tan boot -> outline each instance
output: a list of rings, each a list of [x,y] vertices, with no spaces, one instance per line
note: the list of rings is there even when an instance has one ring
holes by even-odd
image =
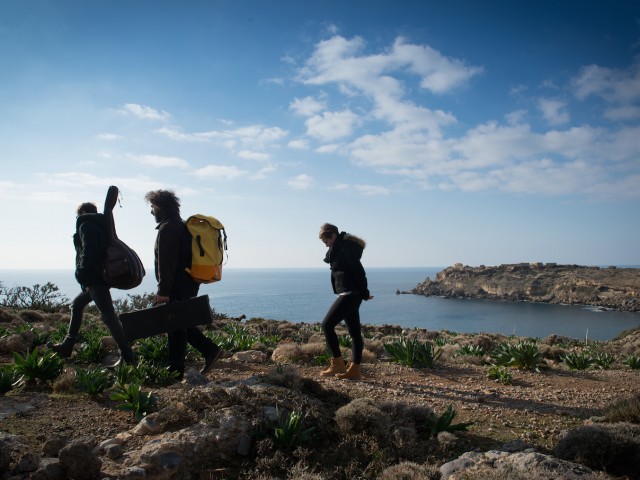
[[[361,369],[360,364],[351,363],[345,373],[337,374],[336,377],[340,379],[359,380],[361,377]]]
[[[345,363],[343,357],[335,357],[331,358],[331,362],[329,367],[321,372],[321,376],[332,376],[337,374],[344,373],[347,371]]]

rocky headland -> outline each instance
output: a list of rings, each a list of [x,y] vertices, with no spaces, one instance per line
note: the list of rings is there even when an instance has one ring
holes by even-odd
[[[525,301],[560,304],[587,305],[613,310],[635,312],[640,311],[640,269],[636,268],[597,267],[548,263],[526,263],[471,267],[458,263],[439,272],[434,280],[428,278],[408,293],[430,296],[439,296],[449,298],[472,298],[511,301]]]

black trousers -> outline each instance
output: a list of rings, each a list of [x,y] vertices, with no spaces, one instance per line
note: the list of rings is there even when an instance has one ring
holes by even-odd
[[[191,345],[205,357],[212,355],[219,348],[212,340],[205,336],[199,328],[194,327],[189,328],[168,333],[169,368],[175,371],[184,372],[187,343]],[[169,301],[176,301],[197,296],[198,290],[197,285],[194,292],[193,288],[183,292]]]
[[[95,286],[83,291],[76,296],[72,302],[71,307],[71,317],[67,335],[76,341],[80,330],[84,311],[88,304],[93,301],[100,312],[102,321],[109,330],[117,345],[125,361],[131,363],[134,357],[132,349],[126,338],[121,324],[113,306],[112,298],[108,286]]]
[[[361,363],[363,349],[364,345],[362,336],[359,309],[362,302],[360,295],[355,293],[347,295],[339,295],[328,311],[322,323],[322,327],[326,340],[327,344],[334,358],[341,356],[338,338],[334,328],[344,319],[349,333],[352,339],[352,362],[357,364]]]

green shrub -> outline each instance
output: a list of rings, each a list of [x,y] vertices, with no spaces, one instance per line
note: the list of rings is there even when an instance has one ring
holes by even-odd
[[[214,332],[208,332],[207,335],[210,339],[224,350],[233,352],[250,350],[254,344],[261,339],[257,336],[251,334],[246,328],[234,323],[227,323],[220,331]]]
[[[103,357],[102,342],[102,334],[97,334],[95,331],[90,334],[85,334],[85,341],[81,344],[79,349],[77,349],[76,357],[76,361],[89,364],[93,363],[97,363],[101,361]]]
[[[64,368],[64,360],[52,351],[47,349],[41,356],[36,348],[23,357],[18,352],[14,352],[13,355],[15,366],[14,368],[17,375],[21,377],[21,380],[26,379],[31,381],[38,380],[45,382],[53,381],[60,375]]]
[[[565,355],[562,359],[563,363],[571,369],[578,370],[585,370],[591,367],[595,362],[593,357],[589,353],[584,351],[578,352],[570,352]]]
[[[276,413],[277,419],[268,423],[265,435],[272,439],[275,447],[281,449],[293,449],[298,446],[307,445],[312,439],[317,429],[313,426],[305,428],[304,423],[305,417],[300,412],[292,411],[286,414],[282,414],[276,407]]]
[[[487,371],[487,377],[505,385],[511,385],[513,380],[512,374],[507,367],[499,365],[490,365]]]
[[[352,339],[350,335],[339,335],[338,338],[339,346],[345,348],[351,348],[352,346]]]
[[[157,335],[159,336],[148,337],[137,341],[137,351],[140,358],[152,362],[159,363],[165,361],[168,357],[168,337],[165,335]]]
[[[179,375],[177,371],[170,370],[157,362],[151,362],[147,360],[140,360],[137,366],[136,379],[141,382],[148,385],[155,385],[162,386],[171,384],[175,382]]]
[[[429,436],[435,437],[438,433],[445,432],[466,431],[474,422],[452,424],[453,421],[457,413],[451,404],[444,413],[439,416],[435,415],[426,422],[425,428],[429,434]]]
[[[441,349],[436,349],[433,343],[428,341],[422,342],[415,338],[410,340],[405,337],[399,338],[401,339],[384,344],[384,348],[389,355],[392,361],[399,364],[416,368],[432,368],[435,361],[439,358],[442,353]]]
[[[131,411],[134,413],[136,420],[142,420],[148,413],[152,412],[156,405],[157,400],[153,392],[143,392],[140,384],[136,383],[131,383],[126,385],[117,384],[113,387],[110,399],[121,403],[116,407],[122,410]]]
[[[113,303],[114,305],[114,309],[119,313],[124,313],[136,310],[140,310],[149,308],[155,305],[156,299],[156,294],[154,293],[135,294],[127,294],[127,298],[123,299],[115,299]]]
[[[114,372],[115,378],[115,383],[122,386],[132,383],[144,383],[144,377],[141,377],[137,368],[124,362],[120,362],[116,368]]]
[[[454,353],[458,356],[463,355],[476,356],[480,357],[485,354],[485,350],[481,346],[477,345],[463,345]]]
[[[114,382],[112,377],[106,369],[85,369],[77,367],[76,370],[76,384],[79,390],[93,396],[100,394],[112,386]]]
[[[614,355],[608,352],[598,352],[593,355],[594,364],[597,368],[602,369],[609,369],[611,365],[615,362],[616,358]]]
[[[8,288],[4,284],[0,283],[0,306],[3,306],[16,309],[26,309],[39,310],[50,313],[58,311],[62,307],[69,303],[68,298],[61,294],[58,287],[52,283],[47,283],[43,285],[36,284],[31,287],[21,286]]]
[[[631,368],[635,370],[640,369],[640,355],[634,354],[628,354],[623,357],[623,360],[624,364]]]
[[[17,377],[15,369],[12,365],[3,365],[0,369],[0,396],[12,389]]]
[[[497,365],[530,370],[539,372],[541,368],[547,367],[542,354],[535,343],[528,341],[524,341],[514,344],[504,342],[498,345],[491,353],[492,362]]]

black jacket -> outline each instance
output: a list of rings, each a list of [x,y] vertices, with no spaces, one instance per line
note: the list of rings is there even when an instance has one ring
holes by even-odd
[[[364,240],[345,232],[341,232],[336,239],[335,243],[328,250],[324,261],[330,265],[331,271],[331,282],[334,293],[338,294],[346,292],[354,292],[361,296],[362,299],[368,299],[370,295],[365,271],[360,261],[364,249],[366,244]]]
[[[76,252],[76,262],[75,277],[82,288],[107,285],[103,277],[103,270],[104,260],[108,243],[107,232],[107,220],[102,213],[90,213],[77,216],[76,227],[76,232],[73,237],[74,245]]]
[[[184,269],[191,266],[191,237],[187,228],[178,214],[166,218],[156,227],[158,231],[154,251],[155,276],[158,283],[157,295],[167,296],[174,300],[182,300],[196,295],[198,290],[199,286]]]

